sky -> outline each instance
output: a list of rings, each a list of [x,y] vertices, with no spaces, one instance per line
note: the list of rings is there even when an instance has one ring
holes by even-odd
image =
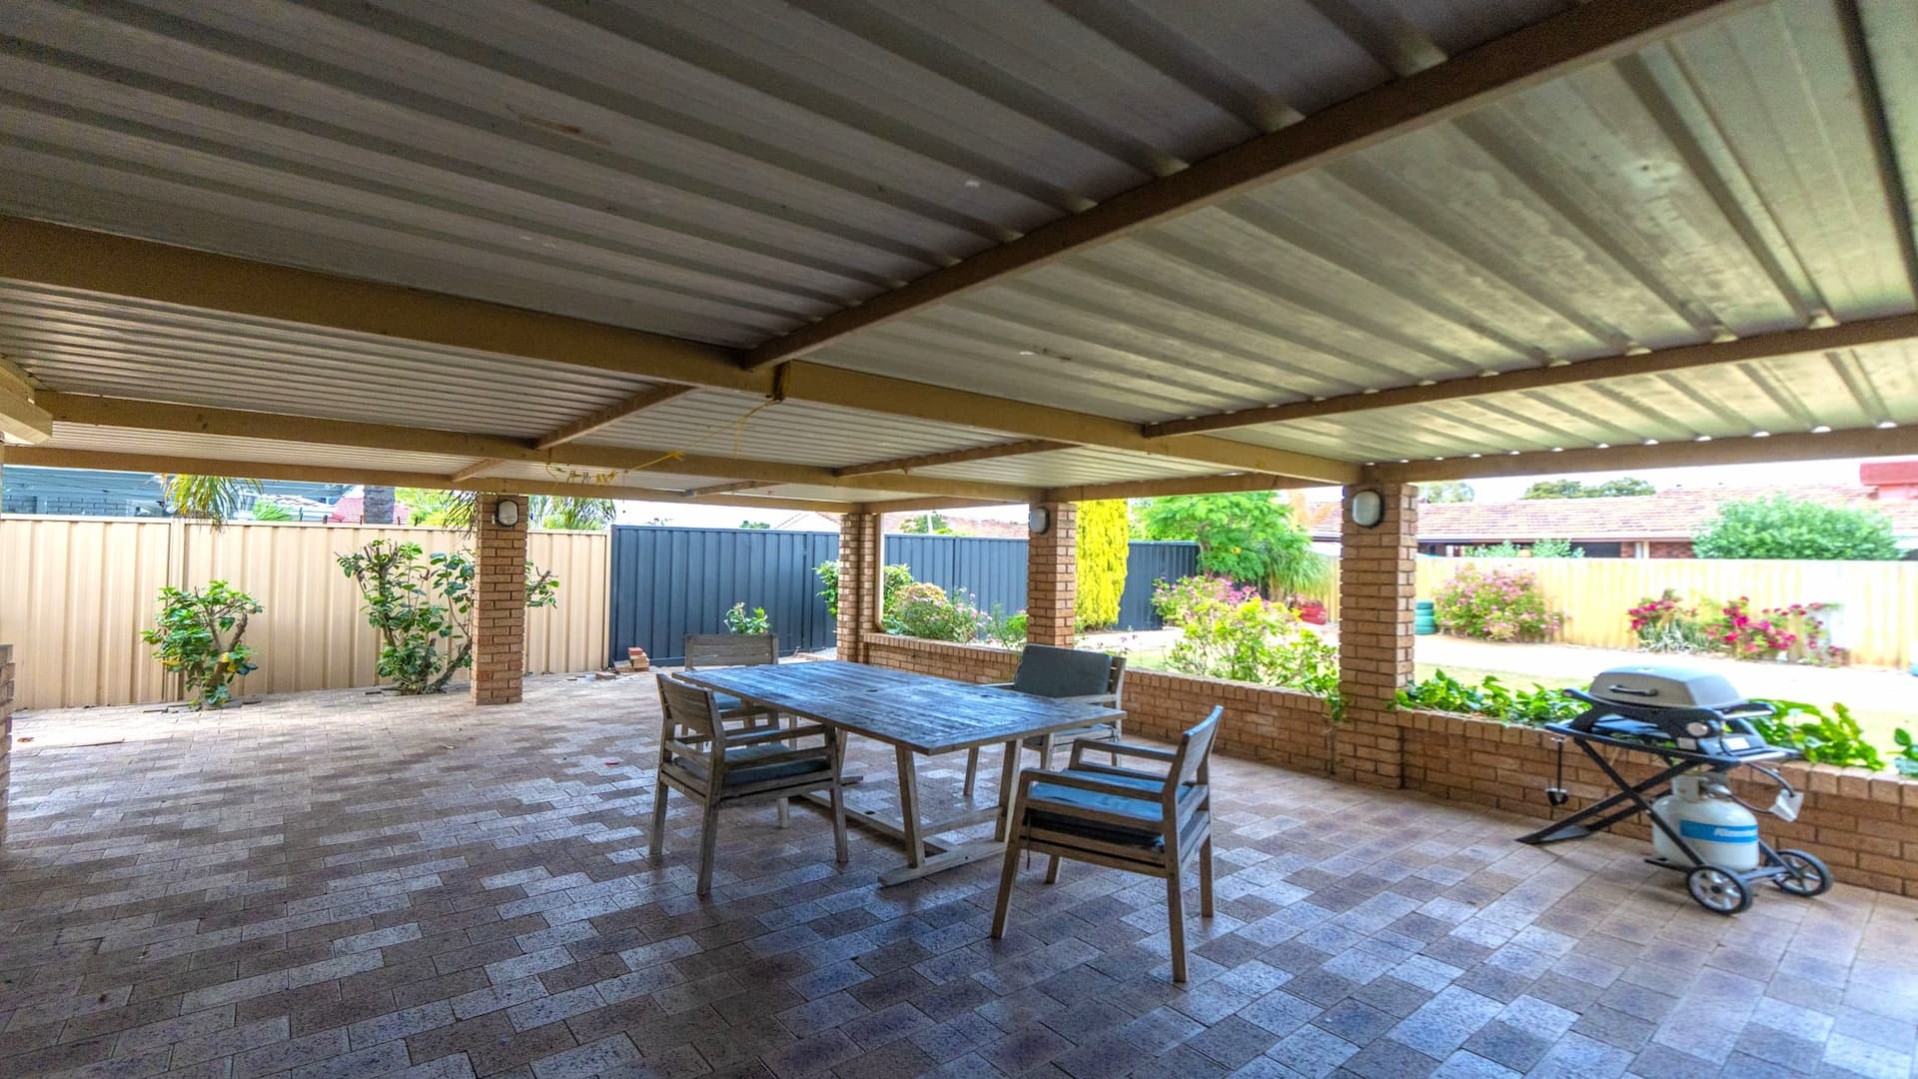
[[[1857,484],[1859,459],[1580,473],[1571,476],[1591,484],[1626,475],[1646,479],[1662,490],[1673,487],[1756,486],[1775,485],[1783,487],[1829,484]],[[794,511],[759,511],[735,507],[691,506],[681,503],[621,502],[619,524],[646,524],[662,518],[666,523],[688,527],[738,528],[745,520],[776,525],[796,515]],[[1515,501],[1532,482],[1556,475],[1548,473],[1530,477],[1492,478],[1471,481],[1478,502]],[[953,515],[1023,522],[1027,512],[1023,505],[969,509]],[[1337,488],[1310,488],[1307,496],[1313,500],[1337,498]]]

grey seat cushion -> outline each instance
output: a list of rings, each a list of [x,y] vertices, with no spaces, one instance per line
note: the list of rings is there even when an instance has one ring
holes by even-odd
[[[756,713],[770,711],[762,706],[748,703],[735,696],[721,692],[714,692],[715,708],[723,716],[739,713]]]
[[[823,753],[817,757],[781,761],[756,766],[749,763],[755,759],[786,752],[791,748],[787,743],[773,742],[757,745],[732,748],[727,751],[728,767],[725,776],[725,786],[746,785],[830,770],[830,763]],[[674,762],[703,779],[707,776],[703,759],[680,756]]]
[[[1116,844],[1160,850],[1164,845],[1161,829],[1162,809],[1158,802],[1124,798],[1111,794],[1044,782],[1034,783],[1024,807],[1031,826]],[[1163,781],[1155,778],[1138,778],[1090,770],[1068,769],[1063,774],[1126,787],[1156,795],[1163,789]],[[1064,809],[1089,809],[1139,820],[1139,828],[1089,820],[1069,813],[1048,811],[1048,805]],[[1194,788],[1189,783],[1179,796],[1183,799]]]
[[[1105,694],[1108,690],[1112,658],[1104,653],[1030,644],[1024,652],[1011,687],[1018,692],[1054,698]]]

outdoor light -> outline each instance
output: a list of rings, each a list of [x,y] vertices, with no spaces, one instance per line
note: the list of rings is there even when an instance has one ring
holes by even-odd
[[[1383,504],[1381,495],[1376,490],[1362,490],[1355,493],[1351,498],[1349,511],[1352,522],[1362,528],[1376,527],[1383,520]]]
[[[1051,524],[1051,513],[1043,507],[1035,506],[1030,509],[1028,523],[1030,532],[1035,535],[1042,535],[1049,531]]]
[[[497,502],[494,517],[495,523],[501,527],[510,529],[517,525],[521,516],[521,507],[518,501],[510,498],[502,498]]]

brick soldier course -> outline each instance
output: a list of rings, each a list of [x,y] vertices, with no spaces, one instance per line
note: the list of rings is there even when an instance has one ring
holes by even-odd
[[[526,570],[528,520],[525,496],[487,493],[478,496],[476,507],[476,571],[474,588],[472,701],[480,705],[514,704],[521,700],[525,664]],[[510,528],[495,522],[499,503],[509,498],[519,505],[519,518]]]

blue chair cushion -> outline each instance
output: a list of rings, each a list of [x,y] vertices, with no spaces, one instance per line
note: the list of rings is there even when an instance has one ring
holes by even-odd
[[[1032,826],[1117,844],[1152,849],[1163,849],[1162,808],[1158,802],[1123,798],[1117,795],[1038,781],[1031,789],[1025,807],[1028,823]],[[1157,796],[1164,788],[1164,781],[1157,778],[1132,777],[1091,770],[1067,769],[1064,774],[1130,788]],[[1091,820],[1070,813],[1074,809],[1089,809],[1139,820],[1138,828]],[[1062,812],[1048,811],[1048,806],[1057,806]]]
[[[817,757],[781,761],[755,766],[749,763],[755,759],[789,751],[792,747],[784,742],[770,742],[757,745],[732,748],[727,751],[728,768],[725,777],[725,786],[746,785],[830,770],[830,762],[822,753]],[[675,763],[703,779],[707,773],[703,759],[682,756],[675,758]]]

